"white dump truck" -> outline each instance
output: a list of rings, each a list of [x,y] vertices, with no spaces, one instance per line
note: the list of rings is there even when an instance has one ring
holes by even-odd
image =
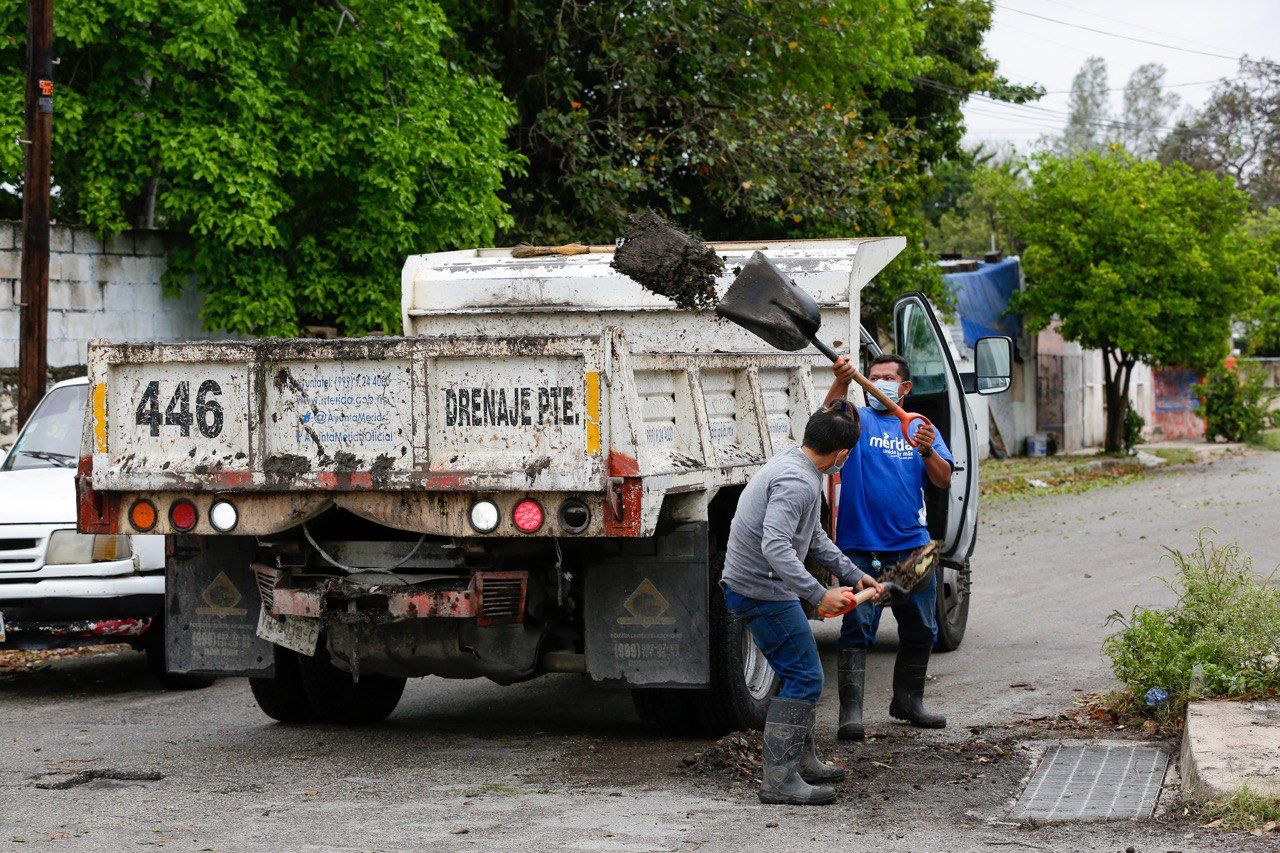
[[[669,732],[716,732],[760,725],[776,680],[747,634],[726,616],[717,584],[722,552],[740,488],[768,457],[796,441],[829,384],[829,364],[815,350],[781,353],[707,311],[682,311],[612,270],[607,249],[576,256],[517,258],[506,248],[411,256],[403,270],[403,338],[89,345],[90,398],[79,468],[79,530],[88,533],[167,536],[167,662],[172,672],[247,676],[261,709],[280,721],[375,722],[393,711],[408,677],[488,678],[502,685],[565,671],[631,690],[641,718]],[[1008,383],[1008,339],[982,342],[977,363],[991,375],[957,374],[948,339],[923,296],[906,295],[895,309],[898,348],[913,364],[912,408],[932,419],[955,452],[954,484],[928,497],[929,524],[945,553],[939,604],[942,649],[957,647],[964,633],[977,511],[977,456],[965,394],[1001,391]],[[720,292],[753,251],[761,250],[822,306],[823,333],[838,349],[879,352],[859,323],[859,292],[904,246],[902,238],[716,244],[727,268]]]

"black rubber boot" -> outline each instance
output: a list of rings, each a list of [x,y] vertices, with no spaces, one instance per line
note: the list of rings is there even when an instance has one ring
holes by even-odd
[[[915,727],[937,729],[946,728],[945,716],[927,713],[923,705],[924,688],[931,648],[900,648],[896,658],[893,680],[893,697],[890,707],[890,715],[896,719],[905,720]]]
[[[838,661],[838,681],[840,704],[840,710],[837,737],[842,740],[862,741],[865,737],[865,731],[863,723],[863,705],[867,649],[862,649],[839,650]]]
[[[839,766],[821,761],[816,755],[813,733],[811,728],[806,745],[796,770],[805,782],[812,784],[831,783],[843,781],[847,774],[845,769]]]
[[[823,786],[810,786],[799,774],[798,767],[805,752],[812,750],[809,745],[814,716],[814,703],[801,700],[776,697],[770,703],[763,738],[763,780],[759,795],[760,802],[768,804],[821,805],[833,802],[837,794],[834,788]]]

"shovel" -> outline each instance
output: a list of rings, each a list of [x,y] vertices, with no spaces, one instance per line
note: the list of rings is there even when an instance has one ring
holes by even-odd
[[[727,292],[716,307],[716,314],[748,330],[775,348],[787,351],[801,350],[811,343],[834,363],[840,355],[816,337],[821,323],[820,311],[814,299],[783,274],[772,261],[757,250],[742,268]],[[889,412],[900,420],[903,437],[912,447],[919,447],[909,431],[912,421],[930,422],[924,415],[906,412],[891,400],[855,369],[853,378],[865,391],[884,405]]]

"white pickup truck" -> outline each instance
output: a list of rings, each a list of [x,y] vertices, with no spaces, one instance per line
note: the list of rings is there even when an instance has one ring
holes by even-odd
[[[164,672],[162,615],[165,559],[163,536],[116,534],[83,534],[76,531],[75,469],[82,436],[88,387],[85,377],[57,383],[42,400],[0,465],[0,649],[61,648],[124,642],[146,651],[154,672],[169,686],[191,687],[208,684],[210,679]]]
[[[717,732],[760,725],[776,680],[746,633],[727,618],[716,583],[725,539],[741,487],[767,458],[796,440],[829,383],[829,364],[813,350],[781,353],[708,312],[681,311],[610,269],[607,250],[571,257],[515,258],[508,249],[482,249],[410,257],[403,272],[404,338],[89,345],[90,403],[79,464],[79,526],[85,534],[162,534],[169,537],[167,615],[169,669],[179,672],[247,675],[262,710],[280,721],[374,722],[392,712],[408,677],[488,678],[503,684],[560,671],[631,689],[640,717],[664,730]],[[913,366],[912,407],[935,422],[956,455],[953,486],[928,495],[929,524],[945,551],[939,606],[942,650],[959,646],[967,619],[969,563],[977,520],[977,455],[965,393],[995,393],[1008,387],[1010,343],[1005,337],[980,342],[976,361],[983,376],[957,373],[949,341],[923,296],[907,295],[896,306],[896,344]],[[761,249],[821,305],[824,335],[839,349],[879,352],[858,323],[860,291],[904,246],[901,238],[717,244],[729,272]]]

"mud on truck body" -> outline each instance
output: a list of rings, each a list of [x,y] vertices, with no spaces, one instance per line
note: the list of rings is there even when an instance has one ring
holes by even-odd
[[[829,366],[816,352],[779,353],[708,312],[681,311],[610,269],[608,253],[516,260],[508,250],[485,249],[410,257],[403,271],[403,338],[89,345],[90,400],[78,479],[80,531],[98,533],[160,533],[166,537],[168,667],[175,672],[249,676],[259,706],[274,719],[370,723],[392,712],[408,677],[488,678],[503,685],[558,671],[630,689],[642,719],[669,732],[718,732],[760,724],[776,679],[748,636],[727,618],[716,582],[730,522],[741,487],[773,452],[796,442],[829,383]],[[859,291],[904,245],[900,238],[719,245],[729,271],[761,248],[821,303],[826,336],[875,349],[858,324]],[[967,562],[972,543],[976,478],[966,475],[964,485],[930,497],[939,536],[948,539],[944,644],[958,644],[967,610]],[[938,336],[943,385],[919,395],[965,468],[976,456],[962,390],[944,340]],[[941,329],[921,297],[909,297],[899,309]]]

